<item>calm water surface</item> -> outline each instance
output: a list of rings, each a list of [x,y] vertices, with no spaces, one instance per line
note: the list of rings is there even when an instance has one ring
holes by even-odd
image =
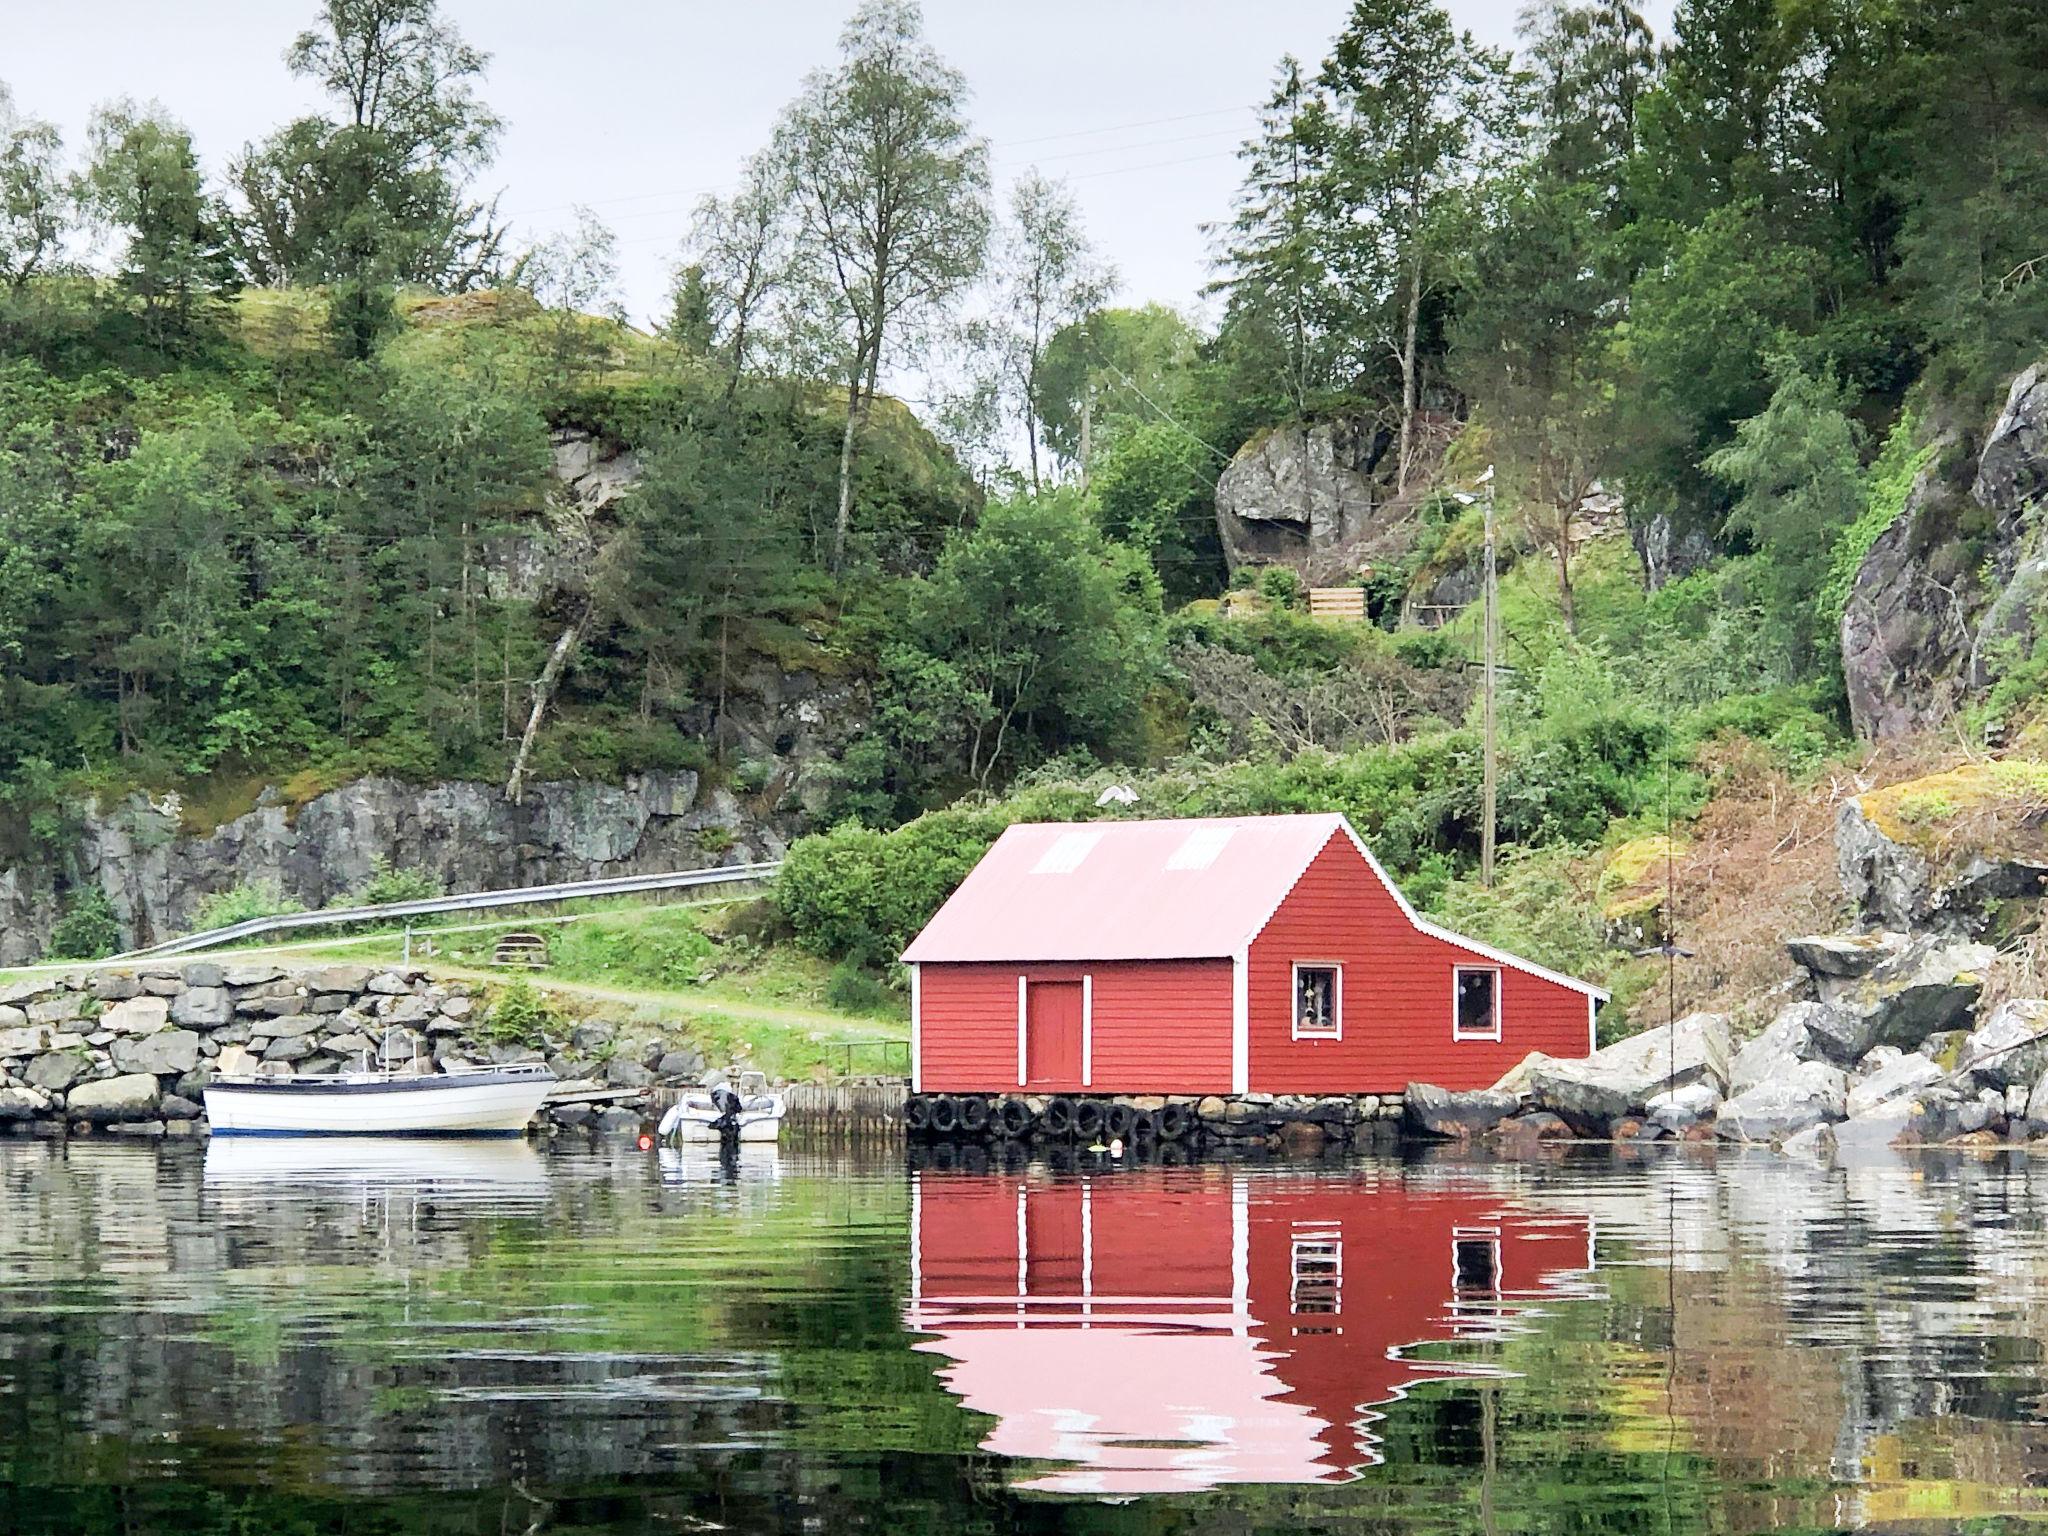
[[[1530,1165],[1451,1160],[1188,1166],[906,1166],[900,1157],[749,1150],[736,1166],[631,1152],[435,1147],[426,1177],[413,1147],[224,1142],[211,1147],[0,1141],[0,1532],[234,1532],[1379,1532],[2000,1531],[2048,1517],[2042,1340],[2048,1339],[2048,1161],[1939,1159],[1829,1172],[1766,1156],[1592,1155]]]

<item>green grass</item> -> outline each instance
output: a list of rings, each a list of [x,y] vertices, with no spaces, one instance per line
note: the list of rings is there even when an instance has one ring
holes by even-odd
[[[482,925],[452,920],[441,927],[413,926],[412,958],[438,975],[491,987],[513,974],[490,964],[497,938],[507,932],[539,932],[549,939],[551,965],[528,978],[565,1017],[607,1017],[657,1028],[668,1037],[692,1041],[714,1065],[743,1061],[777,1077],[801,1079],[836,1070],[845,1062],[841,1045],[908,1041],[908,1003],[892,996],[888,1010],[865,1015],[836,1008],[826,999],[832,965],[784,944],[760,944],[725,929],[739,902],[650,905],[642,898],[614,898],[553,921],[522,916]],[[278,946],[249,945],[220,954],[263,955],[293,963],[396,964],[406,953],[402,929]],[[856,1067],[877,1068],[881,1053],[857,1052]]]

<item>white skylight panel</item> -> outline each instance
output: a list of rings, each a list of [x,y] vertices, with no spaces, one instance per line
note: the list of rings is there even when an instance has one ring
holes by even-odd
[[[1074,872],[1101,839],[1103,833],[1098,830],[1063,831],[1045,851],[1032,869],[1032,874],[1066,874]]]
[[[1234,829],[1229,827],[1203,827],[1190,832],[1167,861],[1166,869],[1196,871],[1210,868],[1233,836]]]

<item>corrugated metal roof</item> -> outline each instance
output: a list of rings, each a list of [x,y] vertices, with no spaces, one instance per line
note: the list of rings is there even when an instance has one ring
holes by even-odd
[[[1349,839],[1417,932],[1605,1002],[1607,991],[1422,919],[1341,814],[1326,813],[1235,818],[1012,824],[901,956],[907,964],[1229,958],[1256,938],[1309,865],[1335,834]]]
[[[908,962],[1035,961],[1206,958],[1232,955],[1257,932],[1330,838],[1346,830],[1341,815],[1321,814],[1237,818],[1016,824],[1007,829],[904,954]]]

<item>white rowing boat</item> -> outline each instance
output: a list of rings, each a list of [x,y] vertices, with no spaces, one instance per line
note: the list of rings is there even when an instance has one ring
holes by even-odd
[[[294,1075],[218,1078],[207,1086],[203,1097],[213,1135],[294,1135],[469,1136],[522,1134],[557,1080],[547,1066],[538,1063],[503,1067],[452,1068],[441,1072],[400,1074],[371,1071],[317,1076]]]

